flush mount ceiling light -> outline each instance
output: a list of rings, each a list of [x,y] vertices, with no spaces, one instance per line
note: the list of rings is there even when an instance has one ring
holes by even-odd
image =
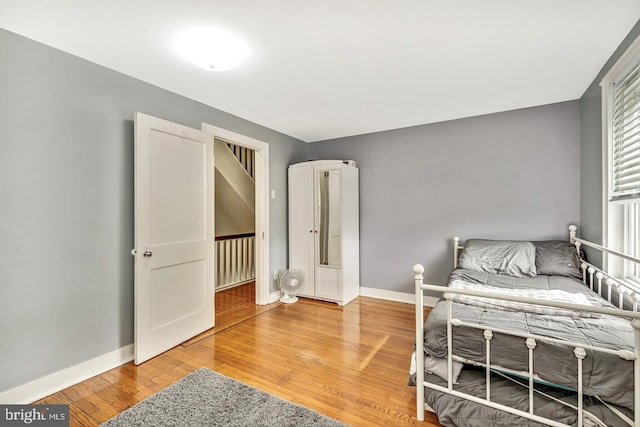
[[[235,67],[245,59],[247,50],[245,43],[234,35],[223,30],[211,28],[198,28],[187,31],[180,35],[177,41],[177,47],[179,51],[185,58],[199,67],[211,71],[223,71],[231,69]]]

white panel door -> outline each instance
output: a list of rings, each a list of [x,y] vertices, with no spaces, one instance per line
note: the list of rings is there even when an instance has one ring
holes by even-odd
[[[139,364],[214,326],[214,172],[213,135],[143,114],[137,112],[135,122],[135,280],[135,363]]]
[[[288,169],[289,185],[289,268],[301,271],[303,275],[303,287],[295,294],[303,296],[315,296],[314,274],[315,254],[314,248],[317,235],[314,216],[314,190],[313,167],[294,167]]]

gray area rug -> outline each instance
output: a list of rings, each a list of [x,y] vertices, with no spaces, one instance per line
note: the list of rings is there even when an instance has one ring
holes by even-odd
[[[201,368],[100,425],[106,427],[161,426],[310,426],[343,427],[347,425],[302,406],[289,402],[206,368]]]

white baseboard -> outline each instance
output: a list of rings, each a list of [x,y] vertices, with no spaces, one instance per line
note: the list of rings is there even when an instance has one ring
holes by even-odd
[[[415,295],[412,293],[408,293],[365,287],[360,287],[360,295],[375,298],[387,300],[412,304],[415,304]],[[424,296],[424,306],[433,307],[440,298],[434,297]]]
[[[415,295],[411,293],[406,293],[366,287],[360,287],[360,291],[359,295],[369,297],[387,300],[412,304],[415,304]],[[435,297],[424,296],[424,306],[433,307],[440,298]],[[272,303],[278,301],[281,296],[280,290],[269,294],[268,303]]]
[[[0,393],[0,404],[28,404],[80,382],[133,360],[134,356],[134,345],[131,344],[114,351],[80,363],[65,369],[56,372]]]

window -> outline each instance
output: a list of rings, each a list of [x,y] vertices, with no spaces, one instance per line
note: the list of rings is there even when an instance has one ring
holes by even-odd
[[[611,187],[609,195],[610,201],[625,199],[637,199],[640,194],[640,66],[638,66],[621,82],[613,84],[612,129],[612,137],[609,145],[611,152],[610,156],[611,162]]]
[[[606,190],[606,199],[604,216],[605,246],[640,259],[640,37],[632,45],[611,69],[602,81],[604,122],[607,131],[605,140],[607,152],[605,170]],[[605,267],[618,276],[640,284],[640,265],[614,257],[605,260]]]

